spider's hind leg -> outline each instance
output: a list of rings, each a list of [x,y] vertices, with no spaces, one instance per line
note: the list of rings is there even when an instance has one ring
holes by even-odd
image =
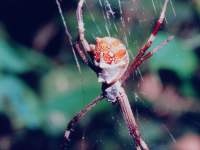
[[[99,103],[97,102],[100,102],[104,97],[105,96],[101,95],[99,96],[98,96],[91,102],[87,105],[78,113],[74,116],[68,124],[67,129],[66,129],[64,137],[65,137],[68,142],[69,140],[70,135],[73,130],[74,127],[86,114],[88,112],[94,107]]]
[[[94,72],[97,72],[98,69],[97,68],[90,59],[90,57],[89,59],[87,55],[88,54],[90,55],[90,53],[88,53],[87,54],[83,51],[81,45],[79,41],[77,41],[75,45],[74,43],[74,46],[76,50],[81,58],[84,64],[89,66]]]

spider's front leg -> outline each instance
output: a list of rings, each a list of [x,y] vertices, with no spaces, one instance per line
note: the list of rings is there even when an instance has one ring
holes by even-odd
[[[70,135],[73,130],[75,125],[84,117],[87,113],[88,112],[94,107],[98,104],[97,103],[101,101],[104,97],[105,96],[102,95],[98,96],[87,105],[79,112],[71,119],[67,126],[67,128],[65,132],[65,136],[64,134],[66,140],[69,140]]]
[[[173,36],[168,37],[168,39],[167,39],[160,44],[160,45],[150,52],[147,52],[147,51],[151,46],[154,41],[159,30],[164,21],[166,11],[169,0],[165,0],[161,11],[160,16],[155,26],[154,27],[152,32],[146,43],[139,49],[138,53],[134,59],[130,64],[129,67],[123,76],[122,75],[121,82],[124,82],[144,61],[152,56],[157,50],[161,48],[165,45],[171,40],[173,39]]]

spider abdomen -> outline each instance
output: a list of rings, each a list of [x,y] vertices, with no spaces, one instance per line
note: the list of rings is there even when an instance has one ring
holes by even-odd
[[[98,73],[99,81],[100,82],[104,82],[108,84],[115,82],[123,75],[127,67],[129,62],[129,58],[128,53],[124,44],[119,40],[115,38],[111,37],[106,37],[102,38],[96,38],[96,44],[94,50],[93,48],[94,61],[95,65],[101,68],[102,71]]]
[[[123,43],[119,40],[115,38],[109,37],[106,37],[102,38],[98,38],[96,39],[96,43],[94,52],[96,57],[95,58],[96,61],[99,62],[103,62],[107,64],[117,64],[124,56],[125,58],[126,52],[126,48]]]

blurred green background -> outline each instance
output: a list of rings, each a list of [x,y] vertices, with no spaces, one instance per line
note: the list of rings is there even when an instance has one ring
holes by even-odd
[[[68,143],[63,139],[64,131],[68,122],[76,113],[101,92],[101,86],[97,81],[96,75],[79,61],[81,68],[81,73],[78,71],[72,51],[61,20],[55,0],[17,0],[0,0],[0,150],[56,150],[60,149],[81,150],[111,150],[134,149],[134,144],[123,121],[119,106],[104,101],[99,104],[77,125]],[[200,0],[171,0],[167,10],[166,20],[152,47],[154,47],[169,36],[174,35],[175,39],[159,51],[149,60],[144,63],[140,68],[125,84],[127,93],[143,137],[151,149],[156,150],[170,149],[175,150],[200,150],[200,70],[199,66],[200,56]],[[94,43],[96,37],[111,36],[121,39],[126,45],[129,50],[130,58],[137,54],[137,50],[144,44],[151,32],[163,4],[164,0],[86,0],[84,7],[84,20],[87,38],[90,43]],[[62,0],[61,3],[68,28],[75,43],[77,36],[76,8],[77,0]]]

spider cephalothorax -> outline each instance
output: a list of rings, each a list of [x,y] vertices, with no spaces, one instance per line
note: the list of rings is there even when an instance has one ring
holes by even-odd
[[[105,37],[103,38],[96,38],[96,45],[91,45],[91,51],[92,53],[95,66],[99,67],[101,70],[98,74],[99,83],[100,82],[102,82],[107,84],[111,84],[119,80],[124,73],[128,66],[129,60],[129,58],[128,53],[124,44],[119,40],[115,38],[111,37]]]

